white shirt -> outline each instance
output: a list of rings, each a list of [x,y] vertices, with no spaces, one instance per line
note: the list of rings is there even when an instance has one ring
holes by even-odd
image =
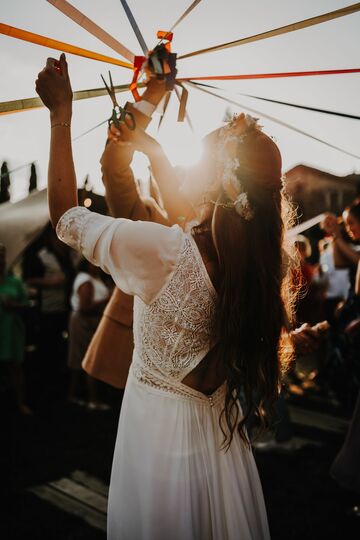
[[[66,307],[66,303],[65,282],[63,285],[56,287],[42,287],[42,301],[41,308],[43,312],[51,313],[65,311]],[[66,278],[55,255],[49,251],[45,247],[38,252],[38,255],[45,268],[45,278]]]
[[[335,267],[333,255],[333,250],[332,246],[328,246],[324,252],[320,256],[320,264],[324,273],[327,278],[328,286],[326,293],[326,297],[330,299],[333,298],[341,298],[346,299],[350,288],[350,273],[348,268],[340,269]]]
[[[97,302],[97,301],[101,301],[106,299],[109,295],[108,289],[105,285],[100,279],[96,278],[85,272],[80,272],[76,277],[74,281],[73,287],[72,294],[70,301],[73,311],[78,311],[80,307],[80,299],[78,291],[81,286],[85,283],[89,282],[92,284],[94,292],[93,300]]]

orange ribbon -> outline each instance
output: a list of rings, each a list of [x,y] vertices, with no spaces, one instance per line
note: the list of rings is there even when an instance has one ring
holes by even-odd
[[[0,24],[0,34],[19,39],[50,48],[80,56],[108,63],[132,69],[132,64],[88,50],[43,36],[14,27],[1,23]]]
[[[154,51],[153,50],[148,53],[147,57],[143,56],[135,56],[133,69],[134,71],[133,78],[131,82],[129,87],[136,102],[140,101],[141,97],[138,92],[137,87],[137,81],[141,71],[144,64],[149,58]],[[164,40],[168,41],[164,45],[166,49],[170,54],[171,50],[171,46],[170,44],[173,38],[173,33],[159,30],[156,37],[162,41]],[[163,73],[166,75],[172,72],[169,65],[166,61],[162,61],[162,67]]]

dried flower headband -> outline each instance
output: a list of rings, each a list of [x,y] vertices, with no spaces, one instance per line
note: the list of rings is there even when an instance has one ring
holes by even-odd
[[[227,204],[219,204],[224,207],[234,208],[237,213],[244,219],[248,221],[252,220],[255,214],[254,210],[249,201],[248,195],[236,174],[242,165],[236,156],[238,147],[252,130],[261,130],[261,126],[259,126],[256,119],[249,115],[245,115],[238,116],[234,115],[233,119],[225,126],[218,131],[218,139],[216,147],[218,172],[218,180],[231,202]],[[239,126],[241,130],[239,133]]]

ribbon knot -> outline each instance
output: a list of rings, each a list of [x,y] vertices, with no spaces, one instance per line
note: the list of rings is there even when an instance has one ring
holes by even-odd
[[[166,83],[166,89],[169,90],[173,89],[177,72],[176,67],[176,53],[171,53],[171,42],[173,38],[173,32],[170,32],[159,30],[156,37],[162,41],[152,50],[148,52],[147,57],[143,56],[135,56],[133,70],[134,68],[134,73],[132,81],[129,87],[134,97],[135,101],[140,101],[141,97],[138,92],[137,87],[137,82],[141,71],[146,71],[149,77],[154,76],[165,79]],[[162,42],[166,40],[166,44]]]

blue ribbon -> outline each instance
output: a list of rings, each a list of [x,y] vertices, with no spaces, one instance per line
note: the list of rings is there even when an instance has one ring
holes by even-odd
[[[142,35],[140,30],[132,13],[126,1],[127,0],[120,0],[129,21],[136,36],[144,54],[146,56],[149,50]]]

